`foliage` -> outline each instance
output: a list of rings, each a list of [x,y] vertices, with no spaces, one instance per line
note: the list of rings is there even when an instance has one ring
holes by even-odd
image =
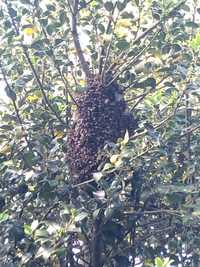
[[[107,0],[69,1],[5,0],[0,3],[0,54],[1,86],[5,88],[9,101],[0,111],[0,226],[1,230],[0,245],[0,262],[20,266],[135,266],[170,266],[199,266],[200,221],[199,194],[200,161],[199,110],[199,14],[198,1],[194,1]],[[76,97],[87,89],[87,72],[103,77],[110,69],[123,90],[130,111],[138,121],[138,128],[133,135],[127,133],[115,143],[106,144],[101,153],[107,156],[107,161],[101,164],[88,182],[74,185],[70,176],[66,159],[68,131],[72,123],[74,112],[77,108]],[[73,13],[77,4],[77,13]]]
[[[164,259],[162,260],[161,258],[157,257],[155,260],[156,267],[167,267],[171,265],[169,264],[173,261],[169,260],[169,258]]]

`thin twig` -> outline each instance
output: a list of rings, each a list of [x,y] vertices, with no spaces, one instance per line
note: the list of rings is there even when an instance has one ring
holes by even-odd
[[[179,138],[182,138],[186,136],[190,133],[196,132],[195,131],[200,129],[200,125],[197,125],[197,126],[186,130],[186,132],[180,135]]]
[[[136,156],[131,160],[133,161],[137,160],[137,159],[142,157],[149,153],[152,153],[156,151],[154,149],[158,148],[158,144],[157,146],[154,146],[147,149]]]
[[[192,111],[190,107],[190,101],[188,89],[185,94],[186,99],[185,102],[185,115],[186,123],[186,127],[188,130],[191,126]],[[186,144],[187,156],[188,166],[191,166],[191,157],[192,153],[191,144],[191,132],[188,131],[186,139]]]
[[[153,127],[154,131],[155,130],[159,128],[168,121],[175,116],[180,104],[181,100],[185,93],[185,90],[183,90],[182,94],[180,96],[177,101],[176,105],[173,111],[168,117],[163,120],[158,124],[154,126]],[[136,134],[130,137],[131,140],[137,139],[137,138],[142,136],[146,134],[149,131],[145,130],[143,132]]]
[[[77,29],[77,18],[78,12],[79,0],[74,0],[74,6],[72,8],[74,9],[71,11],[72,19],[72,27],[71,32],[72,30],[72,35],[75,47],[77,54],[78,57],[83,71],[84,71],[87,80],[91,75],[91,74],[88,63],[86,61],[82,50],[79,38],[79,35]]]
[[[46,220],[48,216],[53,210],[59,206],[59,202],[57,202],[52,205],[54,206],[51,206],[43,216],[41,220],[42,221]]]
[[[107,50],[105,59],[103,68],[102,73],[102,80],[104,80],[104,75],[106,71],[107,65],[108,60],[110,55],[112,43],[113,43],[114,33],[118,18],[120,14],[120,12],[119,12],[114,22],[114,24],[113,28],[110,42]],[[113,12],[114,14],[114,9]],[[116,3],[117,5],[117,2]]]
[[[151,93],[152,90],[149,90],[148,92],[138,95],[132,98],[126,100],[127,103],[135,100],[139,98],[138,103],[136,101],[136,104],[130,109],[135,109],[135,107],[150,93]],[[158,88],[159,83],[160,84],[172,74],[170,74],[168,75],[167,76],[162,78],[159,82],[156,83],[156,87],[159,91],[161,88]],[[126,87],[123,88],[124,91],[130,88],[131,87],[133,87],[133,89],[136,82],[134,82],[132,83]],[[141,101],[140,100],[141,98]]]
[[[76,188],[86,184],[88,184],[95,181],[95,179],[93,178],[91,179],[90,179],[81,183],[77,184],[72,186],[72,188]]]
[[[95,0],[91,0],[87,2],[86,2],[84,6],[79,8],[78,11],[79,11],[87,7],[90,3],[94,1]]]
[[[60,67],[57,63],[56,65],[56,60],[54,51],[50,42],[47,34],[46,31],[41,23],[40,24],[41,28],[45,38],[47,40],[49,44],[49,49],[51,53],[52,57],[51,58],[53,61],[54,65],[58,72],[64,85],[66,91],[71,98],[73,102],[77,107],[78,105],[78,104],[75,99],[72,93],[69,89],[68,83],[61,71]],[[38,19],[39,19],[39,23],[40,21],[40,16],[38,8],[38,2],[35,1],[35,5]]]
[[[157,35],[160,31],[159,29],[158,33],[157,31],[147,45],[143,47],[143,48],[135,57],[131,58],[124,68],[123,68],[120,70],[119,71],[109,83],[109,84],[105,86],[109,87],[124,71],[125,71],[132,65],[137,62],[141,55],[143,55],[144,52],[148,50],[148,49],[151,45],[153,41]],[[121,68],[121,67],[122,66],[118,67]]]
[[[142,97],[143,96],[147,94],[145,93],[139,95],[132,97],[134,98],[130,98],[126,100],[127,103],[130,102],[137,100],[137,99]]]
[[[31,68],[35,78],[38,84],[44,99],[46,103],[49,108],[53,113],[59,121],[61,124],[65,124],[65,123],[58,114],[53,107],[50,102],[47,96],[43,86],[38,75],[34,66],[30,58],[26,47],[24,45],[23,47],[24,53],[29,64]]]
[[[159,145],[155,146],[154,146],[147,149],[136,156],[132,159],[133,161],[138,159],[138,158],[142,157],[147,154],[150,153],[156,152],[153,150],[159,147],[157,146]],[[184,137],[188,136],[188,134],[190,134],[200,129],[200,125],[197,125],[197,126],[190,129],[187,129],[186,132],[178,136],[178,139],[180,139]],[[159,127],[168,120],[171,118],[169,117],[161,123],[160,122]],[[136,137],[141,136],[148,132],[146,131],[142,132],[143,133],[136,135],[138,136]],[[134,138],[130,138],[131,140]],[[156,129],[155,127],[154,129]],[[133,137],[135,137],[134,135]]]
[[[131,113],[136,107],[137,106],[141,103],[146,96],[151,92],[151,90],[148,92],[143,94],[133,106],[130,110]]]
[[[114,5],[112,10],[110,14],[108,24],[106,28],[106,32],[104,33],[108,34],[109,34],[109,33],[111,29],[113,18],[114,13],[117,6],[118,1],[116,1],[115,5]],[[103,73],[102,68],[103,68],[103,59],[105,48],[105,41],[104,41],[101,47],[101,49],[99,57],[99,74],[101,74],[102,72]],[[106,58],[107,56],[108,58],[110,50],[112,42],[114,31],[114,27],[113,29],[111,38],[107,52]],[[105,67],[106,61],[104,64],[104,69]],[[102,78],[103,76],[104,75],[102,74]]]
[[[137,44],[140,41],[155,29],[167,19],[169,19],[172,15],[174,11],[179,9],[186,1],[187,0],[185,0],[181,2],[176,6],[166,15],[159,21],[154,24],[148,29],[145,31],[140,35],[136,38],[132,44],[133,45]],[[109,68],[109,70],[113,70],[113,69],[116,65],[114,62]],[[126,70],[127,68],[126,66],[119,74],[118,76],[116,73],[116,78],[118,78],[120,74]],[[122,52],[119,56],[119,58],[122,58],[124,54],[124,52]],[[133,59],[131,59],[129,65],[135,63],[131,61],[136,61]],[[122,66],[120,65],[116,71],[118,71]],[[126,60],[125,61],[126,63]]]
[[[73,17],[74,13],[72,6],[70,2],[70,0],[67,0],[67,3],[70,11]]]
[[[47,96],[42,83],[40,80],[39,75],[38,75],[36,70],[33,64],[29,55],[27,47],[21,42],[21,46],[22,48],[26,59],[29,64],[32,71],[40,89],[46,104],[56,117],[59,121],[61,124],[65,124],[65,123],[58,114],[51,104]],[[8,11],[8,13],[10,17],[12,24],[15,30],[15,33],[18,37],[20,34],[19,30],[18,28],[13,17],[12,16],[11,11],[10,13],[10,8],[8,4],[7,0],[5,1]]]
[[[150,90],[147,92],[142,94],[136,98],[135,99],[139,98],[138,100],[133,106],[130,110],[131,113],[144,99],[148,94],[152,92],[152,90]],[[171,75],[167,75],[167,76],[162,78],[157,84],[156,82],[156,86],[157,90],[160,90],[160,88],[158,88],[158,85],[162,83],[165,79],[166,79]],[[131,85],[134,86],[134,84]],[[130,101],[129,99],[128,101]],[[126,88],[125,89],[126,91]]]
[[[141,211],[143,212],[139,211],[125,212],[123,213],[126,215],[143,215],[158,214],[163,213],[170,214],[170,215],[182,217],[182,214],[179,212],[171,210],[166,210],[162,209],[164,210],[160,210],[146,211]]]
[[[147,35],[152,31],[159,25],[160,25],[161,21],[159,21],[157,22],[148,29],[142,33],[133,41],[132,46],[136,44]],[[114,68],[116,64],[114,62],[109,68],[109,69],[113,69]],[[125,54],[123,51],[119,56],[119,58],[123,58],[123,57]],[[120,66],[121,68],[121,65]]]
[[[17,106],[17,105],[16,101],[12,98],[11,98],[14,108],[18,121],[21,127],[23,134],[24,132],[24,137],[26,141],[27,145],[30,150],[32,150],[32,146],[29,141],[27,137],[27,135],[24,127],[23,122],[20,115],[19,110]],[[10,84],[9,83],[7,79],[6,74],[4,70],[1,61],[0,63],[0,67],[3,78],[6,85],[9,91],[11,92],[13,91]]]

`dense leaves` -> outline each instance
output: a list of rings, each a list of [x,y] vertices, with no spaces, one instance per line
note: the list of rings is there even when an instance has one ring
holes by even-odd
[[[200,220],[200,210],[199,179],[200,175],[199,96],[199,52],[200,48],[199,25],[199,4],[197,0],[185,1],[100,0],[86,1],[25,1],[21,0],[13,1],[5,0],[0,3],[0,79],[6,95],[2,100],[0,115],[0,215],[0,263],[16,266],[141,266],[199,266]],[[98,158],[104,158],[87,182],[73,184],[74,179],[70,176],[66,154],[70,151],[67,140],[70,128],[74,121],[78,103],[88,90],[88,80],[85,76],[89,73],[101,80],[106,89],[105,77],[109,71],[120,86],[127,104],[128,109],[138,121],[138,128],[135,132],[124,131],[122,137],[113,142],[106,142],[98,151]]]

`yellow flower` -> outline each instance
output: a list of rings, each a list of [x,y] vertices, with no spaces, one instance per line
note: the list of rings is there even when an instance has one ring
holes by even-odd
[[[86,80],[82,79],[80,81],[79,79],[79,83],[81,86],[85,86],[85,81]]]
[[[37,103],[39,100],[40,99],[39,96],[35,95],[29,95],[27,98],[27,100],[31,103]]]
[[[3,143],[0,148],[0,153],[6,155],[10,153],[12,149],[11,150],[11,146],[7,143]]]
[[[23,31],[24,35],[29,36],[33,36],[38,32],[38,28],[34,25],[33,24],[29,24],[23,28]]]
[[[35,186],[29,185],[28,187],[29,191],[34,192],[36,188]]]
[[[62,139],[64,135],[64,132],[60,130],[56,130],[55,133],[55,138],[58,139]]]
[[[131,19],[120,19],[119,21],[118,19],[116,26],[119,27],[127,27],[125,28],[130,27],[132,26],[132,25],[131,21],[129,20]]]
[[[123,27],[119,26],[121,27],[117,27],[114,32],[118,38],[122,38],[127,36],[129,34],[129,30],[127,28]]]
[[[116,155],[112,155],[110,158],[110,162],[113,164],[114,164],[118,161],[119,157],[119,154],[114,154]]]
[[[103,43],[105,41],[106,42],[110,42],[112,38],[111,34],[104,34],[103,33],[102,38]]]
[[[115,31],[114,32],[118,38],[122,38],[126,37],[130,35],[130,28],[133,29],[133,26],[130,20],[131,19],[122,19],[118,20],[118,21],[116,25]]]
[[[89,17],[91,15],[90,11],[84,8],[80,10],[82,11],[80,13],[83,18]]]

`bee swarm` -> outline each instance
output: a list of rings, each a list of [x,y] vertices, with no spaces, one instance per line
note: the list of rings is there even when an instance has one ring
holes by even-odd
[[[100,161],[98,157],[98,153],[104,146],[106,142],[116,142],[119,137],[124,137],[126,129],[131,133],[137,128],[137,122],[131,114],[126,112],[126,103],[123,97],[122,91],[116,82],[111,83],[108,87],[104,86],[97,78],[92,80],[88,86],[87,91],[81,94],[77,101],[78,107],[76,113],[76,118],[69,132],[68,139],[68,146],[67,159],[70,173],[73,183],[80,183],[92,178],[92,173],[96,171]]]

